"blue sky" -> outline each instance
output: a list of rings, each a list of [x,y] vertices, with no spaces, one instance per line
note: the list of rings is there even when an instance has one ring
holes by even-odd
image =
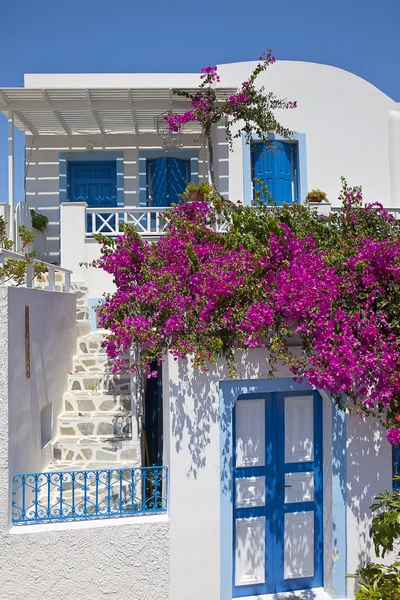
[[[205,0],[194,2],[179,0],[140,0],[69,0],[65,2],[54,0],[3,0],[0,24],[0,87],[23,85],[23,73],[44,72],[141,72],[198,71],[203,65],[256,59],[263,50],[271,47],[278,59],[301,60],[328,64],[348,70],[368,80],[400,103],[400,39],[398,31],[400,20],[400,0],[334,0],[288,0],[284,2],[277,0]],[[0,115],[0,201],[7,201],[7,134],[6,119]],[[23,198],[22,135],[18,135],[16,145],[17,158],[16,173],[16,203]]]

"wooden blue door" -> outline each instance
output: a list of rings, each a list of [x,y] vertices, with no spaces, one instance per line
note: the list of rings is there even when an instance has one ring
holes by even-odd
[[[233,598],[256,595],[308,589],[323,586],[323,522],[322,518],[323,500],[322,459],[322,399],[317,392],[298,392],[245,395],[237,400],[234,413],[234,464],[233,559]]]
[[[281,142],[275,141],[269,146],[259,143],[253,145],[252,149],[253,179],[257,179],[262,181],[264,185],[254,182],[254,189],[261,192],[263,185],[267,186],[272,198],[277,205],[281,205],[284,203],[298,202],[297,161],[297,148],[295,144],[286,142]]]
[[[90,208],[117,207],[117,192],[116,161],[107,161],[101,162],[93,161],[87,162],[83,161],[75,162],[72,161],[68,163],[68,178],[67,182],[68,200],[72,202],[86,202]],[[110,213],[105,212],[96,218],[96,229],[102,227],[101,232],[106,235],[115,227],[115,220],[117,216],[110,217]],[[92,220],[91,215],[88,215],[87,226],[87,231],[92,231]],[[104,225],[104,219],[107,220],[107,225]]]
[[[179,194],[182,194],[190,179],[190,160],[167,157],[149,160],[147,164],[147,177],[148,203],[153,206],[158,207],[166,207],[179,202]]]

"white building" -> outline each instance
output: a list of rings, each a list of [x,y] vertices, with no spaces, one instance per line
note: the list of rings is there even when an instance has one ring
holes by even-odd
[[[14,207],[13,174],[13,126],[26,132],[26,204],[48,218],[46,260],[72,272],[72,290],[78,293],[78,325],[75,329],[75,299],[49,271],[49,290],[3,288],[0,318],[2,377],[0,464],[1,477],[0,576],[3,597],[98,599],[114,595],[122,599],[214,600],[292,598],[337,599],[354,598],[354,582],[345,577],[374,556],[369,535],[370,505],[375,493],[392,488],[392,451],[382,431],[339,412],[326,392],[295,384],[284,367],[272,381],[266,378],[268,356],[261,350],[239,355],[239,379],[230,380],[221,360],[206,376],[167,358],[158,390],[153,390],[151,405],[137,405],[137,382],[109,374],[92,308],[113,285],[105,274],[79,266],[100,255],[94,232],[117,236],[121,222],[133,224],[146,239],[155,239],[161,234],[160,216],[190,181],[208,181],[207,150],[196,140],[196,123],[185,126],[181,147],[165,149],[154,119],[168,111],[185,111],[186,103],[171,93],[175,86],[191,90],[199,85],[196,74],[26,74],[24,88],[0,90],[0,108],[9,120],[9,206]],[[286,165],[274,161],[268,174],[275,201],[303,202],[308,190],[322,188],[335,209],[342,174],[353,185],[362,184],[366,202],[380,201],[396,215],[400,210],[400,106],[367,82],[343,70],[317,64],[282,61],[260,76],[260,83],[279,96],[298,101],[298,109],[277,115],[281,123],[297,132],[291,141],[276,140]],[[216,176],[225,197],[251,204],[253,176],[264,177],[256,154],[264,151],[256,139],[251,147],[238,138],[231,153],[221,127],[214,132],[217,159]],[[254,68],[254,63],[220,65],[220,97],[235,90]],[[153,474],[139,468],[149,464],[165,465]],[[28,325],[22,314],[25,305],[32,311]],[[149,424],[146,446],[142,429],[143,420]],[[137,482],[135,476],[151,480],[147,486]],[[282,172],[288,185],[280,186]]]

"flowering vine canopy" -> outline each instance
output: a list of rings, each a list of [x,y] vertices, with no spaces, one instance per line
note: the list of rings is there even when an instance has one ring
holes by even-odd
[[[181,203],[166,212],[165,234],[152,243],[142,240],[134,228],[126,226],[123,235],[113,239],[96,236],[101,243],[101,258],[93,263],[113,276],[117,292],[107,296],[98,310],[99,324],[108,330],[105,342],[108,355],[114,360],[114,370],[144,369],[148,377],[158,375],[150,366],[170,351],[177,361],[191,356],[195,367],[203,369],[223,355],[227,360],[231,376],[235,376],[235,350],[265,347],[272,377],[278,363],[288,365],[294,378],[328,391],[339,404],[364,415],[374,415],[386,428],[390,443],[400,443],[400,224],[377,203],[363,206],[361,187],[348,187],[344,178],[340,196],[342,210],[325,217],[303,205],[269,206],[268,190],[257,191],[255,205],[250,207],[225,201],[218,191],[213,172],[212,125],[223,122],[229,139],[242,133],[250,140],[253,131],[268,144],[268,132],[273,131],[287,137],[292,133],[279,124],[272,111],[278,108],[295,108],[297,103],[279,99],[255,85],[256,77],[275,61],[270,51],[263,56],[247,81],[223,102],[218,102],[213,85],[219,81],[216,67],[205,67],[197,94],[173,90],[191,101],[193,107],[182,115],[168,115],[169,127],[175,131],[191,119],[199,121],[208,143],[211,186],[201,183],[194,202],[193,183],[188,186]],[[126,364],[123,356],[133,344],[140,348],[138,364]],[[238,126],[232,135],[231,127],[234,123]]]
[[[127,368],[120,356],[134,343],[139,345],[148,377],[152,377],[150,363],[160,361],[168,349],[177,360],[192,356],[195,366],[204,369],[222,355],[227,358],[232,376],[235,370],[234,350],[265,347],[271,358],[271,376],[278,362],[287,363],[297,381],[306,378],[309,385],[328,390],[340,404],[351,401],[352,408],[365,415],[374,414],[388,429],[387,437],[391,443],[400,441],[398,402],[400,398],[400,320],[398,310],[400,302],[400,226],[378,203],[363,207],[361,188],[350,188],[343,179],[342,212],[324,218],[303,205],[270,207],[260,200],[252,207],[224,202],[210,188],[203,202],[184,202],[168,211],[166,234],[153,244],[143,241],[133,228],[127,227],[123,235],[114,240],[104,239],[98,266],[113,276],[118,291],[106,297],[99,311],[100,324],[109,330],[105,343],[109,356],[115,359],[115,370]],[[227,223],[226,233],[219,233],[216,224]],[[295,351],[292,346],[294,337],[300,342]]]

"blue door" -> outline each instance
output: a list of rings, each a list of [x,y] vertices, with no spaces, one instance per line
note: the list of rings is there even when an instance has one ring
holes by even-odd
[[[253,394],[239,397],[234,410],[233,505],[233,598],[308,589],[323,586],[323,523],[322,519],[323,499],[322,458],[322,400],[318,392],[298,392],[290,393]]]
[[[72,202],[86,202],[90,208],[117,207],[117,192],[116,161],[93,162],[71,162],[68,163],[68,178],[67,182],[68,200]],[[116,215],[110,216],[110,213],[105,212],[96,218],[96,229],[101,229],[101,233],[107,234],[114,228]],[[87,231],[92,231],[92,222],[91,215],[88,215]],[[103,225],[106,219],[107,224]]]
[[[298,201],[297,162],[297,148],[295,144],[286,142],[274,142],[269,146],[259,143],[253,145],[252,149],[253,179],[260,179],[267,188],[277,206],[285,203],[292,203]],[[262,186],[258,183],[254,183],[255,190],[262,192]]]
[[[182,194],[190,180],[190,160],[167,157],[155,159],[147,161],[147,195],[149,205],[156,207],[166,207],[179,202],[179,194]]]

